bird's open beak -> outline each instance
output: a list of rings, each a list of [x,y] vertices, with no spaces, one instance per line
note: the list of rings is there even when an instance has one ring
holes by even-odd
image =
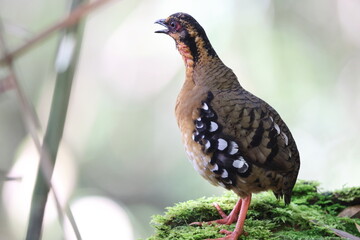
[[[169,30],[167,24],[165,23],[166,19],[160,19],[154,22],[157,24],[159,24],[167,28],[165,29],[155,31],[155,33],[163,33],[168,34],[169,32]]]

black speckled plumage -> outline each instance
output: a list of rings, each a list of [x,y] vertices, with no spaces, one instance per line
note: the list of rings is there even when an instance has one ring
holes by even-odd
[[[290,203],[292,190],[296,181],[300,165],[300,158],[295,142],[289,129],[278,113],[267,103],[244,89],[231,69],[222,62],[211,45],[203,29],[197,21],[189,15],[184,13],[177,13],[156,22],[167,28],[156,32],[165,33],[173,38],[186,66],[186,77],[185,82],[177,100],[175,112],[187,154],[197,171],[206,179],[213,184],[222,186],[237,193],[241,198],[232,212],[226,219],[215,221],[219,223],[231,224],[231,222],[238,221],[235,231],[227,236],[226,239],[236,239],[242,233],[247,209],[250,203],[252,193],[256,193],[261,191],[272,190],[277,198],[284,197],[285,203]],[[240,217],[233,217],[238,213]]]

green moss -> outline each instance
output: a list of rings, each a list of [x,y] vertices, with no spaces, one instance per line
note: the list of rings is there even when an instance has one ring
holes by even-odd
[[[292,203],[287,207],[283,202],[276,199],[271,192],[266,192],[254,195],[247,217],[244,228],[248,235],[239,237],[242,239],[271,239],[275,240],[288,239],[340,239],[329,228],[335,228],[347,232],[356,236],[360,236],[355,226],[355,223],[360,224],[360,219],[341,218],[336,216],[340,211],[346,207],[360,200],[360,188],[348,188],[330,193],[319,193],[318,188],[319,184],[315,182],[298,181],[293,191],[293,196]],[[189,225],[190,223],[198,221],[208,221],[217,219],[220,217],[211,203],[217,202],[227,214],[231,211],[239,197],[230,192],[226,192],[223,196],[219,197],[202,198],[181,203],[179,203],[172,207],[168,207],[164,215],[158,215],[154,216],[151,223],[155,229],[155,234],[147,240],[178,239],[186,239],[197,240],[209,238],[218,238],[224,236],[218,233],[220,229],[234,230],[235,224],[225,226],[207,225],[199,226]]]
[[[339,191],[336,191],[331,195],[333,200],[337,202],[341,203],[348,206],[353,205],[360,204],[360,188],[345,188]]]

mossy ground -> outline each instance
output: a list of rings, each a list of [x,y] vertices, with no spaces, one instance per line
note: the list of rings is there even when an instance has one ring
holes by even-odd
[[[254,195],[250,206],[244,228],[248,235],[239,237],[242,239],[341,239],[330,230],[333,228],[344,231],[356,236],[360,236],[356,228],[355,223],[360,224],[360,219],[341,218],[336,215],[346,207],[351,205],[360,204],[360,188],[349,188],[330,193],[319,193],[317,188],[318,184],[315,182],[298,181],[293,191],[292,203],[286,207],[282,201],[278,201],[271,192],[266,192]],[[157,215],[153,217],[152,224],[155,229],[155,234],[147,240],[157,240],[186,239],[197,240],[209,238],[218,238],[224,236],[218,233],[220,229],[234,230],[235,224],[228,226],[205,225],[201,226],[190,226],[189,223],[197,221],[208,221],[220,218],[212,203],[217,202],[227,214],[230,212],[238,198],[235,194],[228,192],[220,197],[202,198],[181,203],[179,203],[172,207],[168,207],[164,215]]]

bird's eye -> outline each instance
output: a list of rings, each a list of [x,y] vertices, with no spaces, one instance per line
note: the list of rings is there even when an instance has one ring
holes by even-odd
[[[173,20],[170,24],[171,29],[172,28],[175,28],[176,26],[176,24]]]

